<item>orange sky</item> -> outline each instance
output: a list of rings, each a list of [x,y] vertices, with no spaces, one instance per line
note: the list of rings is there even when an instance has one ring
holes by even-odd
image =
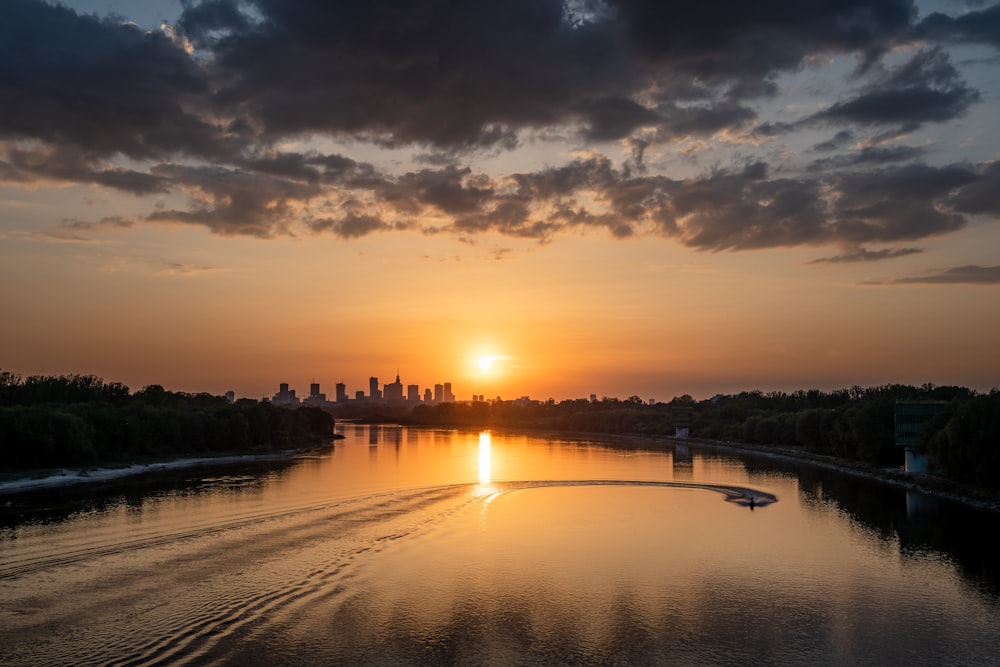
[[[345,242],[310,238],[266,241],[220,238],[201,230],[155,227],[113,233],[94,243],[54,243],[26,237],[9,242],[20,249],[4,266],[6,289],[0,301],[8,323],[0,331],[3,368],[22,373],[92,373],[139,388],[153,382],[184,391],[236,392],[250,398],[273,394],[283,380],[304,395],[314,377],[332,396],[334,382],[345,380],[349,391],[367,390],[369,375],[391,382],[398,370],[405,385],[452,381],[457,396],[567,398],[591,395],[667,399],[685,393],[700,396],[750,389],[828,388],[888,382],[962,384],[986,390],[998,382],[1000,315],[990,286],[858,285],[859,280],[880,278],[878,269],[849,266],[803,267],[816,250],[774,250],[756,253],[693,253],[664,242],[579,237],[544,246],[528,246],[500,260],[458,243],[410,235]],[[484,373],[475,362],[484,354],[498,357],[493,369]],[[176,270],[165,266],[167,257],[202,269]]]
[[[23,375],[85,373],[138,388],[155,383],[176,390],[270,397],[286,381],[303,396],[314,379],[332,396],[336,381],[367,392],[369,376],[426,387],[450,381],[457,396],[564,398],[637,395],[644,399],[891,383],[959,384],[985,391],[1000,384],[1000,177],[995,60],[1000,44],[967,27],[981,16],[920,1],[911,12],[875,12],[904,0],[871,0],[869,10],[882,21],[863,36],[842,33],[850,8],[806,6],[773,14],[771,3],[705,20],[702,12],[655,3],[569,3],[541,0],[449,5],[440,12],[384,15],[374,3],[355,14],[313,7],[331,27],[317,35],[290,3],[255,3],[255,11],[208,26],[209,15],[165,1],[147,3],[132,17],[118,2],[17,0],[10,12],[12,43],[0,53],[1,89],[12,102],[0,114],[0,368]],[[488,372],[475,363],[484,354],[497,358]],[[749,49],[765,35],[774,50]]]

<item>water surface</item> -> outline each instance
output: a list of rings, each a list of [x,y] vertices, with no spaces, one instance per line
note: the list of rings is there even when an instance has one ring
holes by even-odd
[[[87,502],[36,514],[30,499],[18,499],[20,516],[0,531],[0,662],[14,664],[628,664],[985,664],[1000,661],[1000,613],[995,560],[985,545],[997,518],[855,478],[660,443],[655,451],[573,440],[518,435],[349,425],[330,452],[264,472],[199,471],[168,483],[93,493]]]

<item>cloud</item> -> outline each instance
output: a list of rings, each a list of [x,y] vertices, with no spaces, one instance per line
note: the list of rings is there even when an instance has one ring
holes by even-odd
[[[193,276],[208,273],[218,272],[224,270],[217,267],[190,264],[181,262],[166,262],[159,273],[166,275]]]
[[[990,45],[996,48],[1000,48],[1000,4],[996,4],[982,11],[969,11],[958,17],[953,17],[940,13],[932,13],[920,22],[915,28],[916,35],[925,38],[970,43],[982,43]]]
[[[923,253],[924,251],[919,248],[890,248],[879,250],[871,250],[860,248],[853,248],[839,255],[829,257],[819,258],[808,262],[809,264],[832,263],[851,263],[881,261],[883,260]]]
[[[880,282],[871,282],[865,284],[964,284],[995,285],[1000,284],[1000,266],[965,265],[926,274],[906,277]]]
[[[192,205],[186,210],[172,209],[156,210],[145,218],[151,221],[202,225],[221,235],[246,235],[265,238],[288,232],[299,206],[320,194],[319,185],[268,175],[221,167],[198,167],[175,164],[160,164],[151,169],[152,174],[169,181],[176,187],[189,193]]]
[[[973,182],[952,193],[948,199],[948,204],[960,213],[987,215],[995,217],[1000,216],[1000,162],[992,161],[975,167],[974,172],[978,178]]]
[[[31,0],[5,0],[0,35],[0,111],[0,138],[31,137],[55,146],[72,145],[85,152],[103,156],[121,154],[136,158],[187,152],[201,154],[205,146],[218,145],[218,128],[204,113],[211,87],[197,63],[167,36],[158,32],[144,32],[133,25],[76,13],[69,9]]]
[[[374,232],[392,230],[392,226],[377,216],[349,212],[341,216],[334,218],[330,217],[317,219],[310,222],[309,226],[315,232],[330,232],[341,238],[348,239],[360,238]]]
[[[83,231],[89,231],[100,228],[132,228],[135,224],[135,220],[121,216],[107,216],[95,221],[88,221],[74,218],[64,220],[60,226],[64,229]]]
[[[289,137],[323,133],[392,145],[418,145],[446,151],[474,147],[514,147],[523,131],[578,126],[587,142],[619,139],[649,128],[662,140],[737,129],[756,119],[756,110],[743,102],[778,93],[777,77],[826,54],[859,54],[867,64],[918,35],[924,39],[994,43],[998,6],[957,17],[934,13],[919,23],[911,0],[859,0],[843,3],[791,3],[767,0],[749,5],[724,1],[679,4],[648,0],[605,0],[580,4],[554,0],[416,0],[412,2],[359,3],[337,0],[186,0],[176,27],[155,32],[34,0],[7,0],[0,36],[0,92],[9,102],[0,109],[0,137],[29,137],[54,145],[72,145],[91,154],[164,160],[180,155],[229,161]],[[941,49],[931,46],[908,63],[816,116],[829,123],[930,123],[962,114],[978,95],[963,83]]]
[[[808,171],[828,171],[832,169],[912,161],[925,155],[927,151],[924,147],[900,146],[864,146],[859,150],[828,158],[824,158],[813,161],[808,167]]]
[[[619,239],[655,234],[703,251],[830,245],[842,248],[917,240],[962,229],[971,216],[1000,217],[1000,168],[994,163],[923,166],[928,149],[874,141],[961,117],[981,96],[966,82],[943,45],[957,42],[998,45],[987,29],[998,16],[998,5],[956,17],[933,13],[921,21],[911,0],[853,0],[833,3],[733,2],[666,3],[659,0],[428,0],[365,2],[342,0],[184,0],[176,27],[155,32],[34,0],[6,0],[0,32],[0,181],[21,186],[36,182],[95,184],[139,197],[168,195],[142,221],[200,225],[216,234],[269,238],[305,229],[346,239],[403,230],[468,239],[487,234],[545,242],[574,231],[599,230]],[[834,136],[813,146],[825,155],[805,167],[763,161],[749,144],[700,175],[681,178],[657,166],[661,151],[694,138],[767,140],[785,132],[829,127]],[[849,93],[818,111],[789,122],[783,115],[757,118],[780,90],[785,75],[839,55],[860,61]],[[566,154],[584,155],[561,164],[502,172],[496,159],[488,173],[472,166],[484,153],[494,157],[527,141],[558,142]],[[414,161],[377,166],[358,157],[370,149],[405,149]],[[838,261],[883,259],[903,250],[845,252]],[[621,165],[601,154],[608,141],[633,152]],[[344,147],[344,155],[304,148],[317,139]],[[918,45],[920,49],[893,67],[888,64]]]
[[[823,121],[841,123],[859,123],[865,125],[897,124],[911,130],[926,122],[943,122],[964,114],[972,103],[980,99],[979,93],[962,82],[957,70],[953,67],[947,54],[939,48],[920,51],[907,62],[877,78],[854,97],[834,104],[810,118],[807,122]]]
[[[160,179],[148,173],[115,166],[95,154],[70,145],[44,145],[25,148],[16,145],[0,146],[0,154],[5,153],[6,161],[0,163],[0,179],[9,181],[25,183],[40,180],[50,180],[59,182],[88,183],[109,187],[137,195],[165,193],[168,185]]]

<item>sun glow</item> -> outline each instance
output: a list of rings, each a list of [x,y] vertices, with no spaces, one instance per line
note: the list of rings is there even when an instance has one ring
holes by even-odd
[[[491,433],[488,431],[484,431],[479,434],[479,464],[478,471],[480,484],[489,484],[491,481]]]
[[[480,370],[485,371],[492,370],[494,363],[495,357],[491,356],[482,356],[477,359],[477,364]]]

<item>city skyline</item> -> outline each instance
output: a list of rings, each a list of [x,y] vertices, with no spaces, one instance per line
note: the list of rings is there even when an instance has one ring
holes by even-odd
[[[269,397],[265,395],[260,399],[277,404],[293,405],[298,404],[311,405],[325,405],[335,403],[362,402],[378,402],[407,404],[422,403],[433,404],[445,402],[457,402],[451,382],[441,382],[425,387],[421,394],[419,384],[402,384],[398,370],[394,381],[380,386],[377,376],[370,376],[368,382],[369,391],[366,395],[364,390],[349,391],[343,379],[335,384],[335,394],[332,400],[321,390],[322,383],[312,379],[309,384],[309,396],[299,397],[297,390],[291,387],[291,383],[285,382],[279,383],[277,393]],[[225,393],[231,400],[236,397],[235,391],[230,390]],[[473,395],[472,401],[483,400],[482,395]]]
[[[5,0],[0,49],[0,338],[0,368],[23,375],[92,374],[138,388],[155,383],[177,391],[273,395],[275,378],[363,378],[401,368],[418,378],[447,377],[467,395],[573,398],[591,394],[651,397],[900,384],[962,385],[984,392],[1000,384],[1000,7],[996,0],[860,0],[849,2],[665,3],[659,0],[404,0],[383,3],[256,0]]]

